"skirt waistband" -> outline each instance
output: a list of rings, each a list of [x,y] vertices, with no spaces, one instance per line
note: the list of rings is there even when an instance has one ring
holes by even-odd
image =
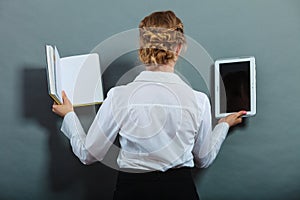
[[[137,171],[131,169],[128,173],[128,171],[130,169],[124,169],[124,171],[119,171],[118,179],[125,180],[132,180],[130,179],[139,180],[150,180],[165,179],[169,180],[172,179],[190,179],[192,176],[190,167],[183,167],[181,168],[173,168],[168,170],[164,172],[160,171],[143,171],[141,170]]]

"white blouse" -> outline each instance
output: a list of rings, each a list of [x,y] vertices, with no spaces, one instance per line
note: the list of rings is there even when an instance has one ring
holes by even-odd
[[[226,122],[220,123],[212,130],[211,121],[211,109],[209,100],[205,94],[194,90],[184,82],[176,74],[167,72],[160,72],[144,71],[131,83],[125,85],[112,88],[98,111],[96,116],[91,126],[86,134],[75,112],[69,112],[64,118],[61,130],[70,140],[73,151],[83,164],[89,164],[102,160],[118,134],[121,147],[117,160],[118,164],[120,168],[147,170],[154,170],[165,171],[170,168],[187,167],[193,167],[195,163],[199,167],[207,167],[214,161],[227,134],[229,126]]]

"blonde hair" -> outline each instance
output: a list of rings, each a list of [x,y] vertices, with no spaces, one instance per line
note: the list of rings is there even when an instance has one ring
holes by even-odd
[[[159,12],[155,12],[146,17],[141,21],[139,25],[140,35],[140,41],[139,58],[144,64],[149,65],[163,65],[168,64],[171,62],[176,62],[178,56],[176,51],[179,45],[184,45],[185,41],[183,25],[180,19],[176,16],[174,12],[170,11],[163,11]]]

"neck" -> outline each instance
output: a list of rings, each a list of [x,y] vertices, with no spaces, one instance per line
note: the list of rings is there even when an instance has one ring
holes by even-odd
[[[146,66],[146,70],[149,71],[157,71],[166,72],[170,72],[174,73],[174,65],[169,64],[167,65],[156,65],[156,66],[154,65]]]

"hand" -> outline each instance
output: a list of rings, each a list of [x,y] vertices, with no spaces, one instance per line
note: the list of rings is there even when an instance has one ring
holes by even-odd
[[[67,97],[65,92],[63,90],[62,93],[63,104],[59,105],[55,102],[54,103],[52,107],[52,111],[58,115],[62,117],[63,117],[68,113],[73,111],[74,110],[73,107],[72,103],[70,101]]]
[[[229,115],[224,118],[220,119],[219,122],[219,123],[224,122],[228,123],[230,127],[234,126],[242,122],[242,116],[248,113],[245,111],[239,111],[241,112],[237,112]]]

